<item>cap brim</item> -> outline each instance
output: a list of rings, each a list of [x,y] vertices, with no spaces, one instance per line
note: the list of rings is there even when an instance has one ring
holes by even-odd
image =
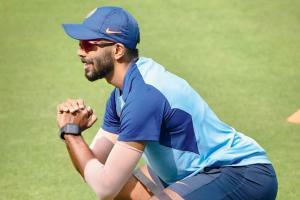
[[[94,32],[85,27],[84,25],[80,24],[64,24],[62,25],[66,33],[71,37],[77,40],[90,40],[103,38],[106,37],[102,35],[102,34]]]

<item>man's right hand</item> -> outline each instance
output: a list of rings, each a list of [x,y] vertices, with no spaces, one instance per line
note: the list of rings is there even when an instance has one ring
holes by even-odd
[[[64,102],[58,105],[57,108],[57,122],[60,129],[62,125],[63,125],[65,120],[61,120],[64,119],[66,117],[65,114],[69,113],[69,115],[66,115],[72,118],[73,117],[75,121],[76,115],[81,115],[81,113],[85,113],[85,115],[87,118],[87,120],[85,124],[83,125],[81,125],[82,131],[90,127],[94,124],[97,119],[97,118],[93,111],[90,107],[85,105],[83,100],[81,99],[69,99]]]
[[[86,107],[83,100],[81,99],[70,99],[66,100],[66,101],[62,103],[57,106],[57,112],[60,113],[67,112],[74,113],[79,110],[81,109],[85,109]]]

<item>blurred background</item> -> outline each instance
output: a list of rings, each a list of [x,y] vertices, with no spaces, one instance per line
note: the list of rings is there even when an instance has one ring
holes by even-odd
[[[133,0],[129,1],[119,0],[112,1],[104,0],[98,1],[60,0],[29,0],[23,1],[12,0],[0,2],[0,140],[0,200],[25,199],[41,199],[45,200],[60,199],[97,199],[72,166],[63,142],[59,140],[56,122],[56,105],[68,98],[81,98],[94,109],[98,117],[98,122],[85,133],[86,140],[90,142],[102,122],[105,103],[113,88],[103,80],[91,83],[86,80],[82,64],[76,54],[78,42],[68,37],[61,27],[61,23],[80,23],[89,12],[98,6],[111,5],[120,6],[128,10],[139,22],[141,34],[141,42],[138,47],[142,56],[150,57],[163,65],[170,71],[186,79],[207,102],[220,118],[235,128],[258,141],[266,150],[277,172],[279,183],[278,200],[300,199],[300,157],[298,153],[300,141],[300,126],[286,123],[286,118],[300,107],[300,1],[284,0],[264,1],[260,0],[244,1],[235,0],[219,1],[190,0],[186,1],[174,0]]]

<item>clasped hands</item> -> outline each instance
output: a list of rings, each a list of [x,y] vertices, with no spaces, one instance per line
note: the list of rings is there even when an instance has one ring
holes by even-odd
[[[85,105],[82,99],[69,99],[64,102],[58,105],[57,108],[57,124],[59,128],[63,128],[67,123],[76,124],[80,127],[81,131],[83,131],[88,128],[89,128],[96,122],[97,118],[93,111],[90,107]]]

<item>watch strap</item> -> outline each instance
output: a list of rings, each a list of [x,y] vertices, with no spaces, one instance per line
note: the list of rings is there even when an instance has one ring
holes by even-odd
[[[80,125],[69,123],[67,124],[61,128],[59,132],[60,136],[61,139],[65,140],[64,135],[66,134],[78,136],[81,135],[81,130],[79,126]]]

